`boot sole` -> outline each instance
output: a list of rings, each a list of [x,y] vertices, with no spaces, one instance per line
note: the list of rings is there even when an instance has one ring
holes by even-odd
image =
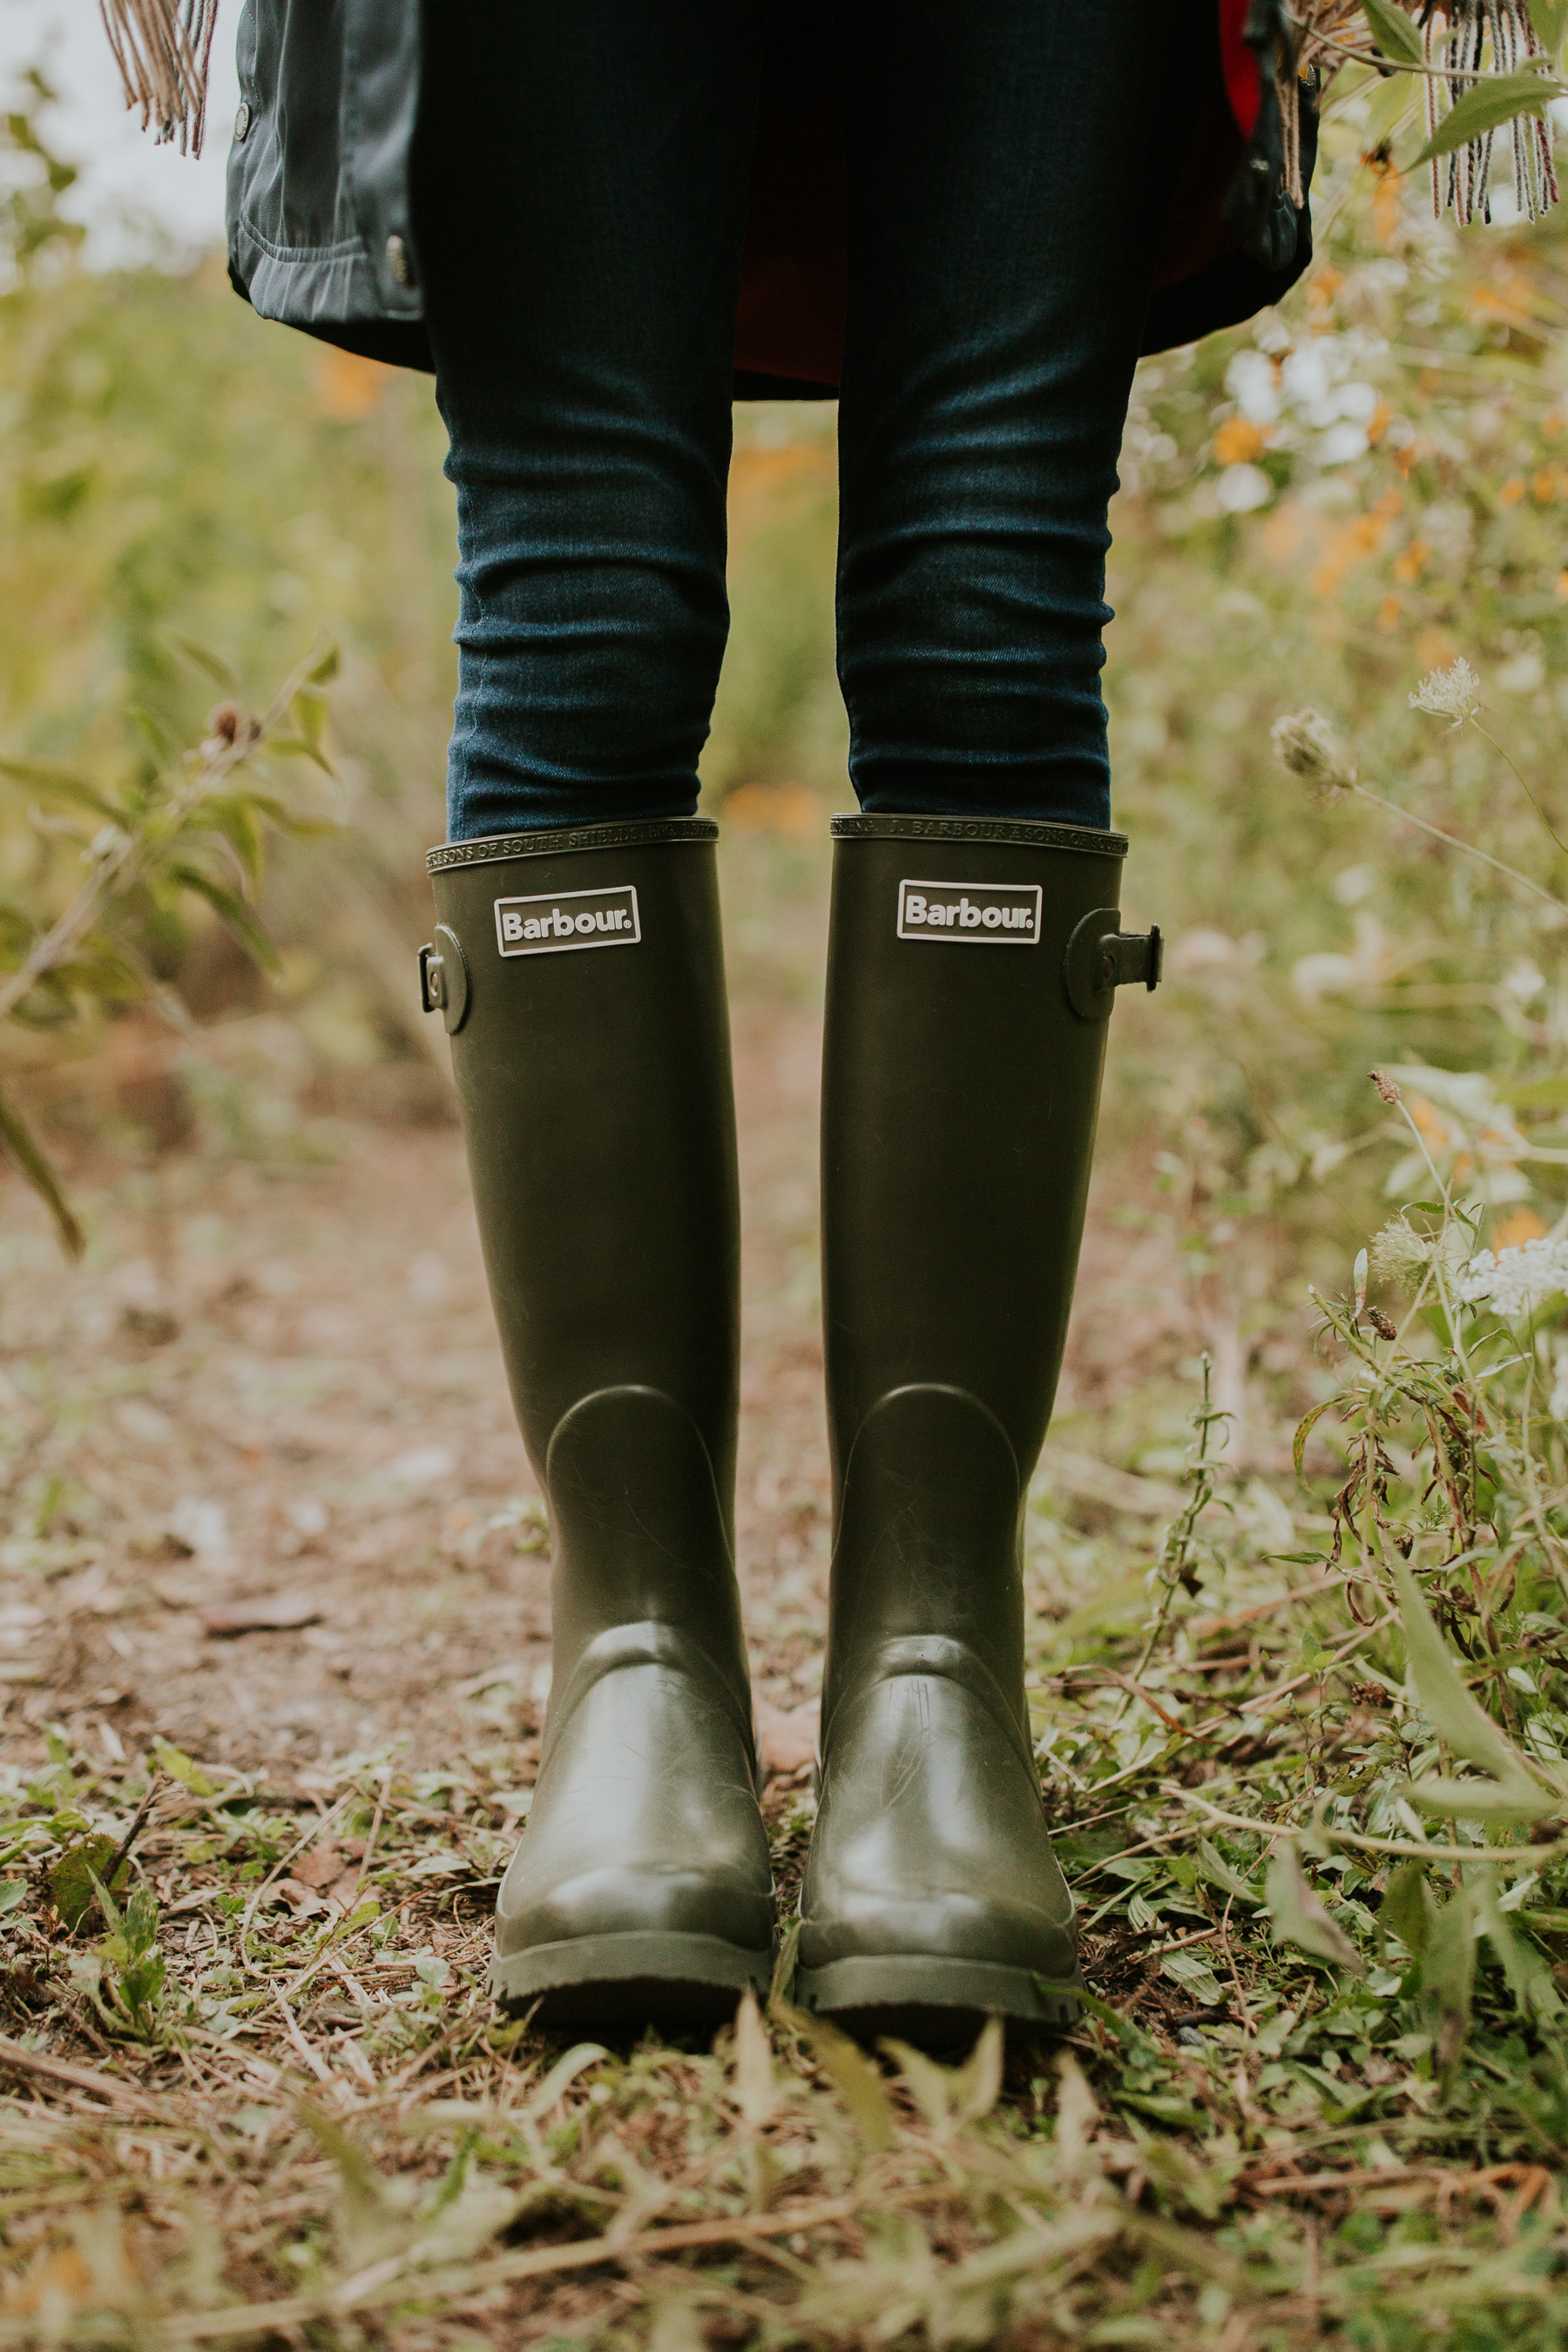
[[[599,1935],[540,1946],[509,1957],[492,1956],[489,1982],[493,1998],[509,2013],[531,2009],[541,2027],[595,2025],[637,2030],[649,2024],[680,2031],[710,2030],[731,2021],[748,1986],[765,2000],[775,1963],[772,1948],[753,1952],[698,1934],[627,1932]]]
[[[1073,2026],[1079,2015],[1080,1977],[1054,1982],[1017,1968],[935,1957],[861,1956],[796,1973],[795,1998],[803,2010],[828,2017],[859,2041],[889,2034],[926,2046],[943,2046],[973,2039],[988,2017],[997,2015],[1036,2031]]]

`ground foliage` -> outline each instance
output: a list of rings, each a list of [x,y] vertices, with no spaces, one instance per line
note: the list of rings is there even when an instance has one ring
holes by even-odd
[[[1330,1310],[1351,1468],[1317,1544],[1268,1559],[1201,1411],[1186,1498],[1148,1579],[1152,1612],[1038,1621],[1042,1765],[1085,1917],[1089,2014],[1064,2048],[1004,2052],[994,2032],[960,2066],[889,2045],[877,2064],[789,2007],[787,1960],[765,2019],[748,2005],[715,2049],[555,2047],[490,2015],[470,1930],[504,1862],[532,1751],[422,1773],[394,1755],[342,1759],[288,1795],[161,1743],[115,1764],[48,1730],[39,1767],[9,1775],[0,1898],[7,1911],[5,2161],[8,2340],[177,2342],[390,2325],[400,2340],[509,2340],[526,2327],[593,2341],[652,2328],[654,2342],[1100,2340],[1421,2342],[1556,2341],[1561,2321],[1559,2178],[1568,2107],[1555,1958],[1564,1948],[1561,1467],[1510,1328],[1482,1301],[1453,1320],[1418,1272],[1405,1339],[1381,1338],[1350,1299]],[[808,1828],[801,1803],[775,1816],[783,1879]],[[1515,1357],[1477,1411],[1475,1359]],[[634,2301],[590,2289],[612,2267]]]
[[[1555,2347],[1563,2341],[1568,2129],[1568,1442],[1564,1436],[1568,863],[1555,772],[1568,612],[1568,364],[1559,228],[1481,242],[1430,229],[1388,165],[1403,136],[1376,89],[1345,83],[1328,134],[1328,257],[1285,313],[1144,370],[1124,457],[1111,704],[1134,893],[1170,900],[1173,986],[1122,1029],[1105,1136],[1154,1153],[1153,1187],[1119,1207],[1130,1251],[1160,1235],[1185,1286],[1181,1343],[1162,1349],[1159,1300],[1115,1339],[1148,1363],[1098,1418],[1067,1401],[1031,1518],[1032,1680],[1043,1780],[1083,1917],[1090,2003],[1064,2045],[860,2054],[792,2010],[786,1962],[765,2013],[746,2006],[715,2048],[552,2046],[489,2011],[476,1933],[525,1804],[537,1742],[446,1765],[393,1751],[328,1759],[284,1787],[158,1743],[115,1758],[57,1723],[4,1787],[0,2341],[159,2346],[209,2341],[709,2344],[971,2343]],[[770,669],[766,600],[745,600],[715,756],[737,820],[795,824],[839,755],[820,644],[830,452],[819,434],[767,417],[748,431],[736,485],[742,542],[763,549],[784,656]],[[52,368],[123,329],[70,271],[11,297]],[[106,567],[60,546],[99,492],[54,457],[26,555],[83,596]],[[75,756],[68,698],[12,674],[30,756]],[[810,1826],[805,1795],[770,1809],[786,1888]],[[408,684],[372,597],[356,622],[378,677]],[[149,280],[145,301],[194,336],[200,296]],[[311,426],[356,447],[381,392]],[[160,669],[161,591],[123,643]],[[92,397],[137,380],[132,335]],[[353,955],[329,934],[314,978]],[[440,697],[415,680],[416,735]],[[136,578],[160,541],[142,515]],[[244,624],[249,566],[227,588]]]

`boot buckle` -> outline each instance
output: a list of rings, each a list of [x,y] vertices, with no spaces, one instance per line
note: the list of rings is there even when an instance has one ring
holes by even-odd
[[[1100,1021],[1109,1017],[1117,987],[1141,982],[1152,992],[1162,977],[1163,943],[1158,925],[1144,935],[1120,930],[1120,910],[1113,908],[1095,909],[1084,916],[1072,933],[1064,957],[1064,982],[1071,1008],[1084,1020]]]
[[[457,935],[445,926],[437,926],[435,942],[422,945],[418,952],[421,1009],[426,1013],[440,1011],[448,1034],[460,1029],[469,1004],[469,985],[466,961]]]

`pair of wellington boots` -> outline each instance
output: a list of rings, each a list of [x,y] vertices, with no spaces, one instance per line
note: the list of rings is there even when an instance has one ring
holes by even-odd
[[[1021,1543],[1024,1504],[1052,1405],[1079,1249],[1110,1007],[1121,981],[1157,979],[1159,942],[1120,931],[1121,836],[1053,824],[899,817],[837,818],[823,1097],[824,1325],[835,1521],[816,1823],[801,1895],[795,2000],[854,2030],[954,2042],[988,2013],[1042,2027],[1075,2015],[1074,1909],[1047,1837],[1025,1694]],[[525,1834],[500,1891],[491,1984],[500,2002],[558,2025],[709,2027],[773,1976],[778,1937],[732,1543],[738,1376],[739,1188],[712,823],[694,819],[611,824],[466,842],[430,854],[439,928],[421,959],[426,1007],[442,1012],[451,1045],[485,1259],[515,1407],[552,1526],[554,1665],[538,1780]]]

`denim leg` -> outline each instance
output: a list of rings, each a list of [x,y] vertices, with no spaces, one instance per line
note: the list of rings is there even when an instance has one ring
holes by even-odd
[[[1160,236],[1161,194],[1215,35],[1213,0],[858,0],[840,19],[849,208],[848,324],[840,411],[839,674],[851,723],[851,779],[867,811],[1051,819],[1104,827],[1110,815],[1105,713],[1100,689],[1107,509]]]
[[[766,0],[467,0],[460,9],[432,9],[419,158],[419,248],[458,512],[459,679],[448,772],[448,834],[453,840],[573,823],[690,814],[729,623],[724,578],[732,342]]]

